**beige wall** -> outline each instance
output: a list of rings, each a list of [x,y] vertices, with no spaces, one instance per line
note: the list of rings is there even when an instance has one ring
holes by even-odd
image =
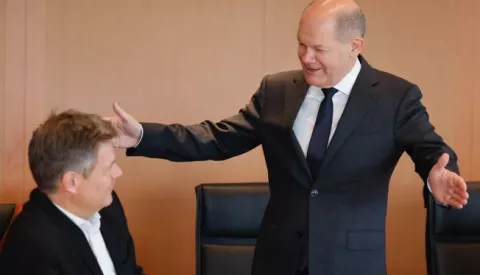
[[[5,20],[0,20],[0,183],[1,189],[0,193],[2,193],[5,188],[3,181],[4,178],[3,171],[4,148],[4,137],[5,133],[4,131],[5,127],[4,120],[5,96],[5,24]],[[1,18],[5,18],[5,14],[6,8],[4,0],[0,0],[0,15],[4,17]]]
[[[23,201],[34,185],[28,170],[25,147],[32,130],[52,109],[76,108],[106,115],[111,114],[111,102],[116,100],[139,120],[192,123],[205,119],[217,120],[234,113],[247,102],[264,74],[299,67],[296,57],[296,22],[307,0],[210,0],[206,1],[88,0],[0,0],[0,63],[0,201]],[[480,58],[477,49],[480,45],[477,14],[480,10],[479,0],[448,1],[358,0],[367,15],[368,24],[366,57],[372,65],[403,76],[419,84],[425,94],[424,101],[438,130],[458,152],[462,173],[467,180],[480,179],[480,173],[473,164],[480,162],[480,119],[479,102],[480,72],[477,68]],[[139,261],[150,274],[194,274],[194,241],[195,209],[194,186],[203,182],[266,181],[266,171],[260,148],[244,155],[224,162],[172,163],[166,161],[141,158],[126,158],[123,151],[118,151],[120,164],[124,170],[124,176],[118,180],[117,189],[126,209],[137,247]],[[392,179],[387,221],[388,274],[425,274],[424,253],[424,234],[425,212],[422,206],[421,183],[408,158],[403,157]]]

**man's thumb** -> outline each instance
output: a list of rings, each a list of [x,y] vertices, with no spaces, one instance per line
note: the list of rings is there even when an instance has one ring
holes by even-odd
[[[128,121],[130,118],[129,114],[121,108],[117,102],[114,102],[113,107],[115,113],[124,121]]]
[[[444,153],[438,160],[435,166],[436,169],[444,169],[448,163],[449,161],[449,155],[448,153]]]

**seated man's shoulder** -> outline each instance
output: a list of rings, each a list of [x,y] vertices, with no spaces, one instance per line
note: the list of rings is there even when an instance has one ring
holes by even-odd
[[[61,255],[60,246],[58,245],[59,239],[58,229],[53,225],[48,223],[48,217],[36,208],[29,207],[28,202],[12,223],[5,237],[1,251],[2,258],[13,265],[18,264],[16,259],[24,259],[24,261],[34,258],[42,258],[48,261],[55,261],[58,255]]]
[[[53,224],[49,223],[49,217],[39,209],[32,206],[27,202],[20,213],[18,215],[13,221],[5,238],[5,246],[8,246],[9,241],[20,242],[25,243],[29,242],[33,245],[40,246],[44,245],[50,247],[55,240],[55,236],[59,236],[55,232],[59,230]]]

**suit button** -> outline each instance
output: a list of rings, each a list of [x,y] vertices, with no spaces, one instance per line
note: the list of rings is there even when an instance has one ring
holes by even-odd
[[[318,195],[318,191],[319,190],[315,189],[313,190],[312,190],[310,194],[311,194],[312,197],[316,197]]]

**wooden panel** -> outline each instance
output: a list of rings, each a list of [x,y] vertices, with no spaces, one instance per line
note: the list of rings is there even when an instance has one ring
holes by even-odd
[[[46,39],[45,27],[46,21],[46,0],[28,0],[26,12],[27,19],[26,24],[26,53],[25,98],[25,138],[24,155],[28,156],[28,145],[32,132],[45,117],[43,112],[45,71]],[[28,199],[30,191],[35,185],[28,164],[28,157],[27,158],[25,166],[25,177],[23,197],[24,200]]]
[[[477,66],[477,64],[480,64],[480,55],[478,51],[473,51],[469,54],[473,54],[472,61],[474,77],[475,81],[473,87],[474,87],[473,98],[471,102],[473,118],[473,122],[471,127],[473,128],[473,137],[472,141],[470,145],[472,152],[471,170],[473,175],[469,180],[480,180],[480,70]],[[480,45],[480,31],[476,27],[472,33],[472,37],[474,40],[473,48],[477,50]],[[472,8],[472,13],[478,14],[480,11],[480,1],[473,1],[474,8]],[[480,17],[476,16],[474,20],[472,26],[478,26],[480,23]]]
[[[292,1],[288,0],[267,0],[265,10],[265,44],[264,48],[265,56],[265,69],[266,73],[273,73],[286,70],[299,69],[301,68],[297,55],[297,38],[298,22],[302,12],[307,5],[311,0]]]
[[[217,120],[235,113],[246,104],[259,85],[263,72],[263,2],[258,0],[156,1],[97,0],[83,1],[57,1],[51,0],[47,2],[46,44],[45,101],[44,110],[74,108],[106,115],[111,115],[111,104],[115,99],[140,120],[167,122],[194,123],[206,119]],[[194,252],[195,208],[194,185],[205,182],[265,180],[266,172],[260,148],[251,153],[223,162],[173,163],[161,160],[135,158],[125,159],[123,151],[118,151],[120,164],[125,174],[118,182],[117,189],[126,209],[137,247],[139,261],[146,269],[149,274],[194,274]]]
[[[4,198],[2,195],[4,187],[3,185],[4,181],[4,149],[4,136],[6,135],[5,130],[4,121],[5,99],[5,58],[6,36],[5,30],[6,26],[6,20],[0,20],[0,203]],[[5,19],[6,13],[6,0],[0,0],[0,17]]]
[[[365,54],[372,65],[401,76],[419,85],[424,95],[423,101],[437,130],[456,151],[459,157],[462,173],[468,180],[473,174],[470,163],[472,151],[472,99],[474,92],[472,88],[474,64],[471,60],[471,54],[475,52],[472,40],[474,30],[472,6],[475,1],[429,1],[359,0],[358,2],[364,9],[367,16],[367,46]],[[414,173],[414,166],[406,154],[400,162],[392,179],[387,217],[387,253],[389,274],[426,274],[425,257],[425,211],[421,194],[422,183],[418,175]]]
[[[0,195],[1,200],[10,201],[21,201],[24,184],[25,157],[23,148],[25,147],[24,131],[25,105],[25,52],[26,4],[26,0],[7,0],[5,8],[6,19],[5,32],[5,86],[3,116],[3,172],[2,191]]]

